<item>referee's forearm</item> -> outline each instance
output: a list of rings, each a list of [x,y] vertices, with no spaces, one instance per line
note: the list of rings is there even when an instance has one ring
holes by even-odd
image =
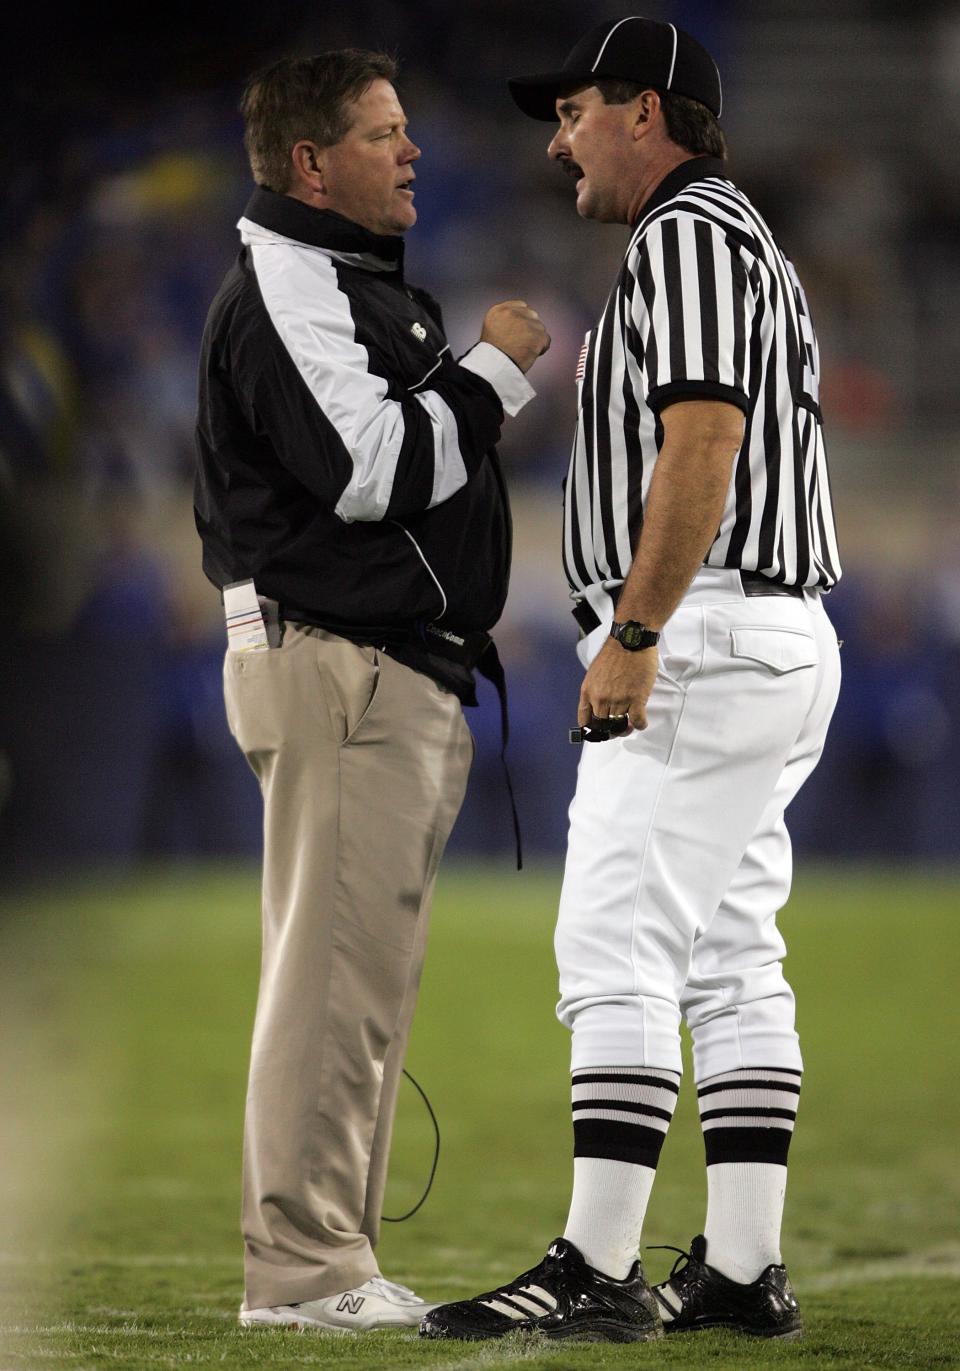
[[[734,458],[740,443],[729,434],[685,435],[665,438],[652,479],[641,537],[618,604],[616,616],[619,621],[636,620],[655,630],[661,629],[678,605],[715,538],[722,518]]]

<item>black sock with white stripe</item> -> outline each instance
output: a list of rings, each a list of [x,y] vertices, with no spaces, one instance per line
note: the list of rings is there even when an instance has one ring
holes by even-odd
[[[750,1068],[720,1074],[698,1083],[698,1100],[706,1150],[708,1197],[706,1225],[707,1262],[735,1281],[753,1282],[766,1266],[780,1262],[780,1235],[786,1184],[788,1152],[796,1117],[802,1073],[778,1068]]]
[[[636,1259],[642,1226],[660,1153],[679,1094],[679,1073],[641,1066],[586,1068],[572,1073],[572,1101],[574,1133],[574,1188],[564,1236],[578,1247],[589,1265],[617,1279],[624,1279]]]

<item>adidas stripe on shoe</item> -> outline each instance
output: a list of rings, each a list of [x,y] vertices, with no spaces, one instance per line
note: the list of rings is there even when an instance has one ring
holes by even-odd
[[[645,1341],[661,1337],[663,1332],[655,1298],[637,1261],[625,1280],[616,1280],[587,1265],[577,1246],[560,1237],[551,1244],[542,1262],[510,1283],[474,1299],[438,1306],[425,1316],[420,1327],[421,1337],[475,1340],[497,1338],[516,1333],[537,1333],[547,1338],[621,1342]]]

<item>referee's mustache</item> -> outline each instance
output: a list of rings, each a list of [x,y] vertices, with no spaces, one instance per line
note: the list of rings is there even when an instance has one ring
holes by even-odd
[[[559,159],[562,170],[569,176],[578,179],[584,175],[582,168],[575,162],[569,159]]]

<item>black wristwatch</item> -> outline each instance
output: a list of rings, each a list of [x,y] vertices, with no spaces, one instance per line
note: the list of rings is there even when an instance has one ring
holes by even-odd
[[[636,621],[629,620],[621,623],[614,621],[611,627],[610,636],[618,641],[623,648],[632,652],[656,646],[661,634]]]

